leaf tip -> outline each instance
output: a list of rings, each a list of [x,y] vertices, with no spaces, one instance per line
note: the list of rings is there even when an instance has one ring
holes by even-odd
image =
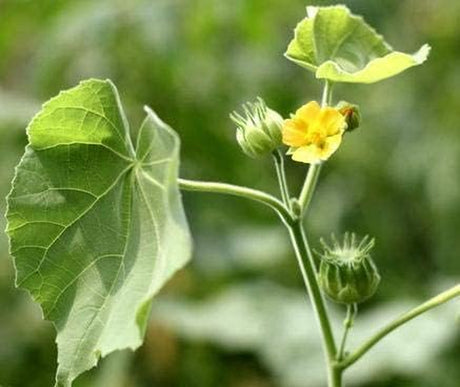
[[[319,9],[319,7],[317,6],[307,6],[306,9],[307,14],[307,18],[314,18],[316,15]]]
[[[148,105],[144,105],[143,107],[144,111],[148,114],[151,114],[157,117],[156,113],[154,112],[152,108],[151,109]]]
[[[114,89],[117,90],[117,89],[114,83],[111,79],[107,78],[102,81],[104,82]]]
[[[152,119],[156,126],[163,129],[173,137],[175,141],[180,142],[180,139],[178,134],[167,124],[160,118],[154,110],[147,105],[144,105],[144,110],[147,114],[148,117]]]
[[[145,106],[143,108],[147,115],[149,117],[154,121],[157,126],[161,126],[161,127],[165,126],[165,124],[159,117],[154,110],[147,105],[143,105]]]
[[[425,62],[428,58],[429,55],[431,51],[431,47],[429,44],[425,43],[417,52],[413,54],[413,57],[417,64],[421,64]]]

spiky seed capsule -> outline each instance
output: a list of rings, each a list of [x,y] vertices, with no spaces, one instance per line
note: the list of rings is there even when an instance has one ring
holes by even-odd
[[[281,129],[283,124],[283,119],[277,112],[267,107],[263,99],[259,97],[254,103],[249,103],[243,104],[244,116],[237,112],[233,112],[230,117],[237,126],[236,135],[237,140],[244,153],[253,158],[257,158],[269,154],[281,145],[282,139]]]
[[[317,253],[321,259],[319,274],[318,278],[320,287],[329,298],[337,303],[348,304],[355,304],[363,302],[372,296],[376,291],[380,281],[380,276],[376,267],[369,253],[374,245],[374,240],[366,236],[358,244],[355,233],[345,233],[342,245],[332,234],[332,246],[329,246],[322,238],[320,241],[323,248],[323,252]]]

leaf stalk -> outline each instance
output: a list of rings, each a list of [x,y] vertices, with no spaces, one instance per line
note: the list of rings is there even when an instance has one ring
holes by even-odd
[[[285,224],[289,224],[293,222],[293,218],[289,210],[280,200],[269,194],[255,189],[231,184],[216,182],[212,182],[198,181],[179,178],[178,182],[180,189],[187,191],[197,191],[204,192],[225,194],[250,199],[261,203],[273,209],[280,217]]]

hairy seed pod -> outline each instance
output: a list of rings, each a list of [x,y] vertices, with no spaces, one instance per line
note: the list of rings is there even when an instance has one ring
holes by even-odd
[[[260,97],[253,103],[247,103],[243,105],[244,113],[244,117],[235,111],[229,116],[237,126],[236,135],[237,140],[244,153],[253,158],[257,158],[263,156],[268,155],[281,145],[282,137],[281,130],[283,123],[282,117],[275,111],[267,107],[264,101]]]
[[[374,245],[374,240],[366,236],[357,244],[355,234],[345,233],[342,245],[332,235],[332,246],[327,245],[324,240],[320,240],[324,250],[320,255],[321,260],[319,274],[318,278],[320,287],[327,296],[335,302],[345,304],[356,304],[364,301],[373,296],[376,291],[380,281],[380,276],[376,267],[369,253]]]

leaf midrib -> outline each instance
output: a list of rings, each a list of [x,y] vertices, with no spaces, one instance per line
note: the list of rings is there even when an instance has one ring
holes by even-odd
[[[94,313],[92,318],[87,327],[84,331],[84,335],[80,339],[71,361],[70,364],[73,365],[75,361],[78,357],[81,350],[81,346],[83,342],[84,342],[92,327],[96,318],[106,306],[109,300],[112,296],[112,293],[118,280],[120,273],[121,269],[124,265],[124,260],[126,256],[127,248],[129,244],[129,239],[131,230],[132,216],[132,208],[133,202],[132,198],[133,192],[133,183],[131,178],[128,184],[129,184],[130,199],[129,204],[129,211],[127,229],[127,233],[124,247],[123,252],[120,256],[120,263],[116,275],[115,275],[111,286],[106,296],[102,305],[98,308],[96,313]],[[107,318],[108,322],[113,311],[109,311],[109,314]],[[96,348],[99,342],[100,337],[99,335],[97,343],[95,343],[94,348]],[[114,184],[109,190],[113,189],[116,184]]]
[[[144,201],[146,206],[147,206],[152,225],[155,233],[155,237],[158,254],[160,254],[162,247],[160,241],[160,237],[158,233],[159,228],[149,201],[144,189],[140,176],[138,174],[138,170],[134,174],[135,178],[131,179],[129,183],[130,193],[130,205],[129,222],[127,226],[128,232],[123,253],[119,255],[121,257],[119,266],[111,287],[105,297],[103,304],[99,307],[85,330],[84,336],[80,340],[77,348],[72,359],[71,364],[74,364],[75,359],[77,358],[81,350],[81,345],[90,331],[97,317],[106,306],[113,295],[112,293],[119,277],[121,268],[124,266],[127,250],[129,243],[129,237],[131,229],[133,196],[134,190],[134,181],[139,187],[141,197]],[[164,190],[164,186],[151,177],[144,171],[142,170],[143,177],[148,177],[160,187]],[[107,321],[110,321],[112,310],[107,317]],[[97,348],[99,341],[93,347]]]

